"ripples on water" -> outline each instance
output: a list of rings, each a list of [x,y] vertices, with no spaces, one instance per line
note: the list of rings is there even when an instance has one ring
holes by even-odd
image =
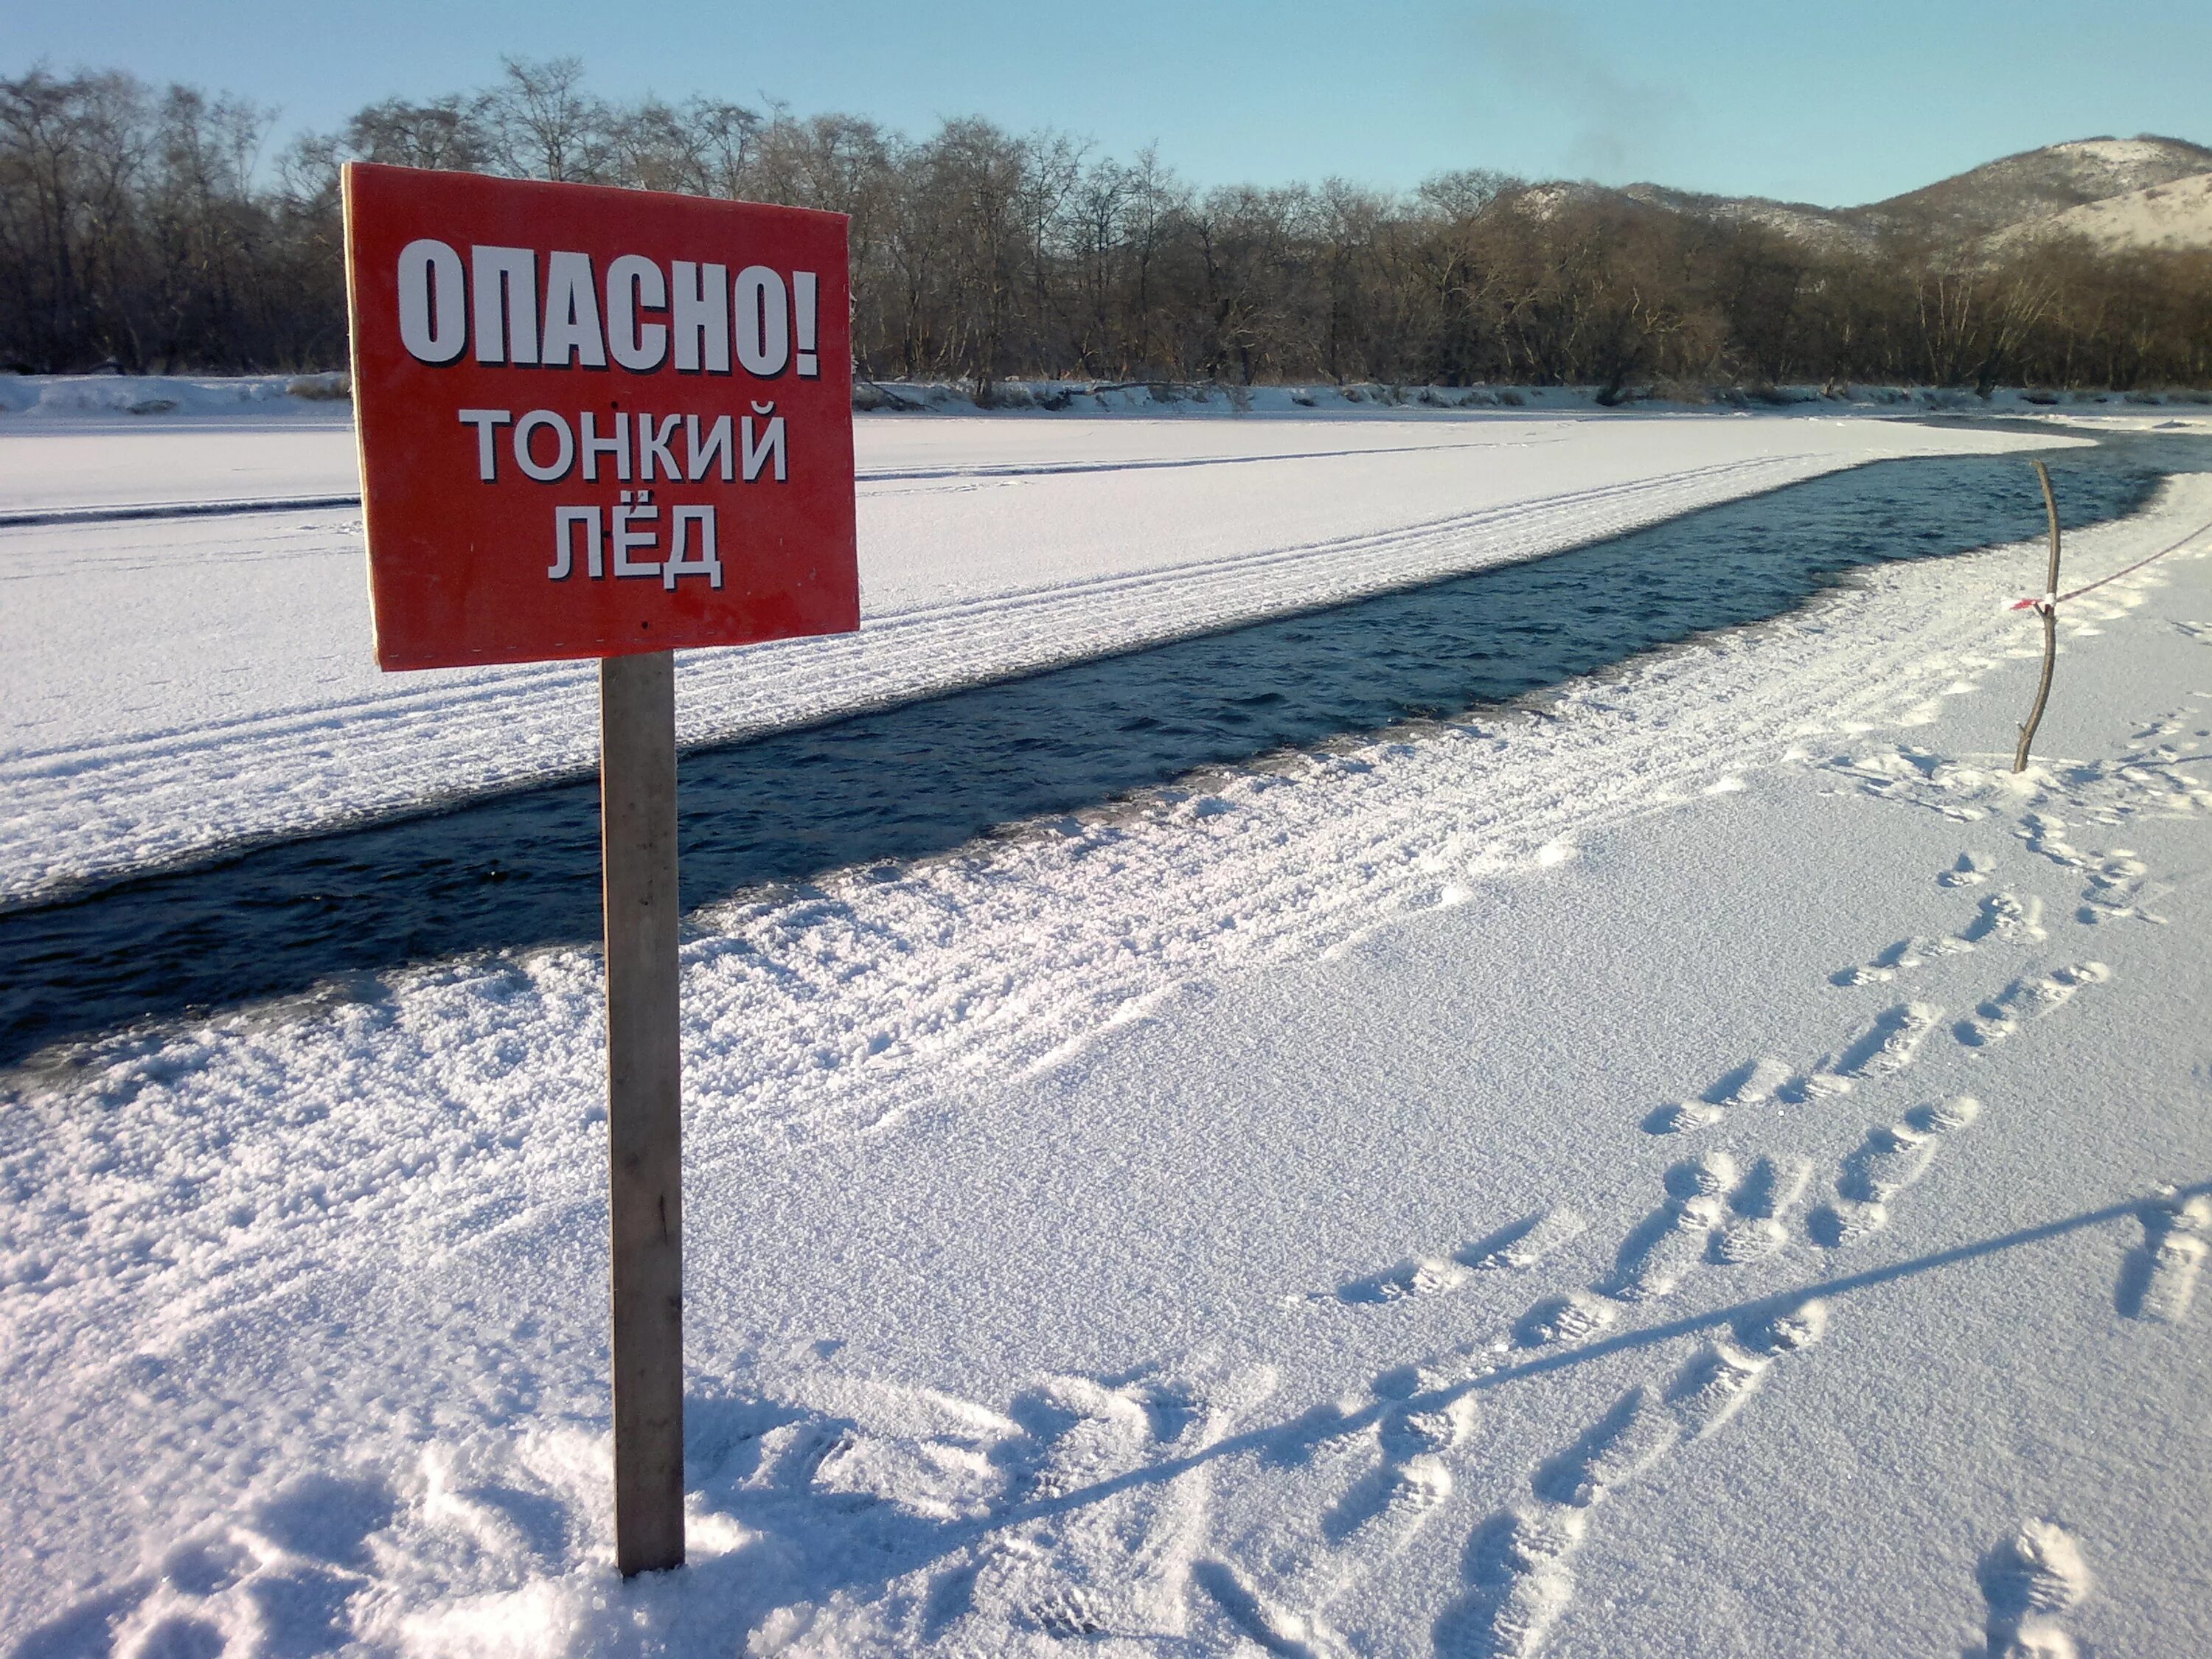
[[[686,906],[863,861],[909,859],[955,848],[995,823],[1096,803],[1197,768],[1516,696],[1708,629],[1776,616],[1857,566],[1940,555],[2039,535],[2044,516],[2032,472],[2018,456],[1881,462],[1712,509],[1549,558],[685,757],[680,779],[682,878]],[[71,903],[0,915],[0,1063],[15,1062],[47,1043],[144,1018],[301,991],[327,977],[481,950],[598,939],[597,785],[584,782],[502,797],[439,815],[264,848],[225,863],[138,880]],[[2069,529],[2138,511],[2166,473],[2212,468],[2206,441],[2131,437],[2049,457]]]

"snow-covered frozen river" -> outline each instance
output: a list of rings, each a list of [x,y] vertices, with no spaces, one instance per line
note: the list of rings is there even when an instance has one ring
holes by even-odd
[[[1285,618],[1121,653],[689,756],[681,772],[686,903],[715,903],[763,883],[805,881],[841,866],[945,853],[996,825],[1089,807],[1191,770],[1510,699],[1705,629],[1773,617],[1849,570],[1886,560],[1939,556],[2033,536],[2042,511],[2031,473],[2016,458],[1967,456],[1876,463],[1679,518],[1577,550]],[[598,795],[589,781],[501,795],[435,816],[274,844],[208,866],[144,878],[72,903],[0,912],[0,1065],[48,1042],[145,1018],[305,992],[323,980],[470,951],[590,942],[599,929]],[[2137,511],[2166,475],[2212,465],[2212,441],[2120,434],[2062,455],[2059,489],[2069,530]]]
[[[678,726],[687,747],[718,743],[1526,559],[1875,459],[2009,451],[2074,441],[2055,434],[1937,428],[1860,417],[1582,419],[1490,416],[1323,420],[863,419],[858,444],[863,629],[857,635],[686,654],[678,677]],[[139,870],[591,770],[595,757],[594,675],[574,663],[380,676],[371,658],[357,514],[304,510],[231,516],[0,527],[0,784],[13,808],[0,823],[0,904],[100,884]],[[198,465],[221,479],[210,494],[307,495],[336,478],[350,434],[277,421],[204,433],[182,416],[166,428],[82,433],[67,425],[0,432],[0,503],[52,500],[43,478],[63,477],[74,500],[173,498]]]

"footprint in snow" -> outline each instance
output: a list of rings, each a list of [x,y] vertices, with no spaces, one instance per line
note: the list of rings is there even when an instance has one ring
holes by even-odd
[[[1462,1244],[1447,1257],[1415,1257],[1384,1272],[1346,1283],[1334,1292],[1336,1299],[1351,1304],[1385,1304],[1446,1292],[1464,1287],[1479,1274],[1523,1270],[1535,1266],[1584,1231],[1588,1223],[1571,1207],[1559,1206],[1536,1212],[1480,1239]]]
[[[1727,1265],[1742,1265],[1773,1254],[1787,1243],[1789,1220],[1802,1199],[1814,1168],[1808,1158],[1784,1156],[1760,1158],[1731,1201],[1732,1216],[1714,1236],[1711,1247],[1713,1260]]]
[[[2102,963],[2087,962],[2054,969],[2048,975],[2017,978],[1990,1000],[1979,1005],[1973,1016],[1958,1023],[1954,1030],[1959,1042],[1969,1047],[1989,1047],[2013,1035],[2025,1019],[2045,1018],[2063,1007],[2083,987],[2109,981],[2112,970]]]
[[[1199,1565],[1192,1578],[1240,1638],[1274,1653],[1317,1654],[1339,1650],[1326,1620],[1327,1607],[1352,1584],[1373,1578],[1444,1502],[1453,1488],[1448,1460],[1469,1440],[1475,1421],[1470,1383],[1498,1368],[1507,1342],[1467,1347],[1388,1372],[1375,1381],[1374,1462],[1321,1507],[1313,1537],[1302,1540],[1270,1535]],[[1746,1172],[1729,1152],[1716,1149],[1676,1162],[1663,1175],[1664,1201],[1623,1241],[1607,1278],[1590,1287],[1540,1299],[1515,1323],[1512,1340],[1525,1348],[1582,1342],[1612,1327],[1628,1306],[1668,1297],[1700,1261],[1731,1266],[1758,1260],[1787,1243],[1787,1219],[1802,1200],[1812,1168],[1803,1158],[1761,1158]],[[1595,1490],[1629,1480],[1644,1458],[1717,1428],[1749,1392],[1767,1360],[1738,1345],[1712,1344],[1657,1395],[1631,1396],[1592,1435],[1580,1481]],[[1451,1261],[1461,1278],[1500,1267],[1531,1265],[1584,1228],[1579,1216],[1564,1226],[1553,1212],[1459,1250]],[[1361,1416],[1332,1409],[1297,1425],[1291,1462],[1311,1460],[1313,1448],[1364,1434]],[[1413,1265],[1354,1283],[1338,1293],[1356,1302],[1417,1294],[1436,1278]],[[1818,1336],[1817,1309],[1804,1327],[1784,1319],[1759,1339],[1771,1352]]]
[[[1676,1164],[1665,1173],[1667,1200],[1633,1231],[1617,1252],[1613,1272],[1605,1282],[1592,1288],[1618,1302],[1639,1303],[1670,1295],[1690,1269],[1706,1258],[1711,1237],[1729,1220],[1729,1195],[1742,1180],[1735,1158],[1726,1152],[1711,1151]]]
[[[1221,1646],[1249,1643],[1280,1659],[1333,1659],[1340,1650],[1332,1633],[1308,1618],[1279,1606],[1263,1595],[1232,1564],[1217,1557],[1194,1563],[1191,1577],[1231,1628]]]
[[[1521,1347],[1534,1348],[1560,1344],[1575,1345],[1601,1334],[1616,1322],[1622,1310],[1621,1304],[1609,1297],[1587,1291],[1575,1291],[1541,1300],[1526,1312],[1514,1328],[1515,1339]]]
[[[231,1650],[233,1636],[252,1631],[256,1651],[319,1653],[349,1645],[357,1633],[350,1605],[366,1584],[377,1547],[403,1517],[395,1492],[374,1476],[338,1476],[311,1471],[240,1506],[235,1519],[205,1525],[173,1544],[150,1571],[119,1584],[109,1584],[32,1632],[10,1653],[21,1656],[126,1653],[151,1659],[210,1659]]]
[[[2041,924],[2042,901],[2007,893],[1985,896],[1979,902],[1975,916],[1955,934],[1934,939],[1917,936],[1892,944],[1865,964],[1840,970],[1831,976],[1830,983],[1845,987],[1893,981],[1900,974],[1942,957],[1970,953],[1991,937],[2009,944],[2031,944],[2045,940],[2048,934]]]
[[[1937,884],[1949,888],[1979,884],[1987,880],[1987,860],[1978,860],[1972,852],[1961,852],[1953,866],[1937,876]]]
[[[1445,1400],[1413,1399],[1387,1410],[1372,1427],[1371,1449],[1380,1456],[1364,1468],[1358,1468],[1359,1443],[1369,1435],[1340,1414],[1340,1432],[1317,1420],[1297,1438],[1304,1443],[1336,1440],[1341,1448],[1324,1476],[1318,1459],[1307,1458],[1310,1468],[1335,1486],[1334,1496],[1317,1505],[1310,1522],[1285,1530],[1273,1524],[1194,1566],[1192,1578],[1236,1638],[1255,1643],[1271,1653],[1306,1656],[1341,1653],[1346,1644],[1329,1626],[1330,1609],[1346,1593],[1384,1574],[1450,1496],[1455,1485],[1449,1460],[1473,1437],[1479,1413],[1474,1396],[1462,1389]]]
[[[1730,1110],[1767,1103],[1781,1097],[1794,1084],[1801,1081],[1791,1066],[1771,1057],[1762,1057],[1739,1066],[1720,1078],[1698,1099],[1660,1106],[1645,1119],[1642,1127],[1651,1134],[1683,1133],[1710,1126],[1722,1120]]]
[[[1626,1307],[1666,1298],[1701,1262],[1733,1267],[1762,1259],[1787,1243],[1789,1218],[1801,1200],[1810,1176],[1810,1162],[1796,1157],[1762,1157],[1745,1173],[1730,1153],[1715,1149],[1675,1163],[1664,1174],[1665,1200],[1633,1229],[1617,1249],[1612,1272],[1589,1287],[1541,1299],[1525,1312],[1512,1330],[1513,1343],[1525,1349],[1586,1341],[1614,1325]]]
[[[1901,1003],[1880,1012],[1839,1053],[1825,1057],[1808,1073],[1798,1073],[1779,1060],[1765,1057],[1729,1073],[1698,1099],[1660,1107],[1647,1116],[1641,1127],[1653,1134],[1684,1133],[1711,1126],[1735,1108],[1778,1102],[1796,1103],[1848,1094],[1861,1079],[1893,1075],[1911,1065],[1922,1042],[1942,1017],[1942,1009],[1926,1002]],[[1846,982],[1850,973],[1836,976],[1835,982]],[[1925,941],[1905,941],[1898,950]],[[1972,949],[1953,941],[1951,949]]]
[[[2027,945],[2042,942],[2049,937],[2042,923],[2043,902],[2033,896],[2023,898],[2008,892],[1984,896],[1978,903],[1976,915],[1956,937],[1954,943],[1972,947],[1994,938],[2005,944]]]
[[[1204,1539],[1210,1502],[1210,1465],[1197,1458],[1273,1390],[1273,1374],[1263,1370],[1227,1370],[1202,1364],[1186,1373],[1154,1376],[1115,1385],[1073,1377],[1049,1385],[1023,1407],[1046,1434],[1027,1472],[1025,1498],[1046,1510],[1036,1520],[1000,1528],[934,1577],[926,1596],[927,1635],[957,1650],[1006,1651],[1013,1632],[1032,1632],[1059,1639],[1181,1635],[1188,1616],[1188,1579]],[[1159,1479],[1128,1479],[1164,1463],[1178,1471]]]
[[[2078,1648],[2057,1620],[2087,1599],[2094,1583],[2075,1539],[2061,1526],[2049,1520],[2030,1520],[1982,1559],[1977,1574],[1987,1606],[1987,1659],[2075,1659]]]
[[[2154,1323],[2178,1324],[2186,1318],[2208,1251],[2212,1251],[2212,1196],[2197,1193],[2185,1199],[2169,1188],[2140,1212],[2144,1237],[2124,1265],[2117,1302],[2123,1316]]]
[[[1662,1383],[1634,1387],[1572,1445],[1540,1465],[1531,1476],[1528,1498],[1491,1516],[1474,1532],[1465,1556],[1466,1593],[1438,1619],[1432,1634],[1438,1659],[1531,1659],[1573,1597],[1572,1558],[1587,1537],[1592,1512],[1613,1493],[1632,1484],[1681,1449],[1714,1434],[1737,1415],[1778,1360],[1817,1343],[1826,1329],[1826,1304],[1808,1300],[1738,1325],[1728,1337],[1709,1342]]]
[[[2114,848],[2106,852],[2084,852],[2064,839],[2064,821],[2044,814],[2029,814],[2018,833],[2032,849],[2061,866],[2084,872],[2085,884],[2075,919],[2087,926],[2130,917],[2160,925],[2166,919],[2142,908],[2139,901],[2149,869],[2133,848]],[[2103,822],[2118,823],[2133,809],[2130,797],[2147,797],[2155,783],[2160,795],[2155,805],[2165,810],[2186,810],[2202,789],[2178,786],[2160,769],[2181,757],[2178,751],[2163,748],[2143,758],[2152,763],[2148,768],[2120,763],[2119,803],[2099,816]]]
[[[2077,920],[2087,926],[2131,917],[2156,923],[2163,919],[2142,909],[2138,902],[2148,867],[2129,849],[2117,849],[2090,867],[2081,903],[2076,912]]]
[[[1970,1125],[1979,1114],[1979,1103],[1971,1097],[1959,1097],[1913,1108],[1896,1124],[1872,1128],[1861,1146],[1844,1158],[1836,1185],[1836,1199],[1808,1217],[1808,1231],[1816,1242],[1830,1249],[1844,1248],[1862,1241],[1887,1226],[1889,1201],[1923,1177],[1946,1137]]]
[[[1803,1080],[1803,1093],[1814,1098],[1848,1092],[1857,1080],[1895,1075],[1911,1065],[1922,1042],[1942,1018],[1942,1009],[1930,1003],[1913,1002],[1897,1005],[1879,1013],[1838,1054],[1825,1058]]]
[[[1916,936],[1891,944],[1864,964],[1841,969],[1830,975],[1830,984],[1847,988],[1893,981],[1901,973],[1916,969],[1940,957],[1972,951],[1973,945],[1960,936],[1936,939]]]

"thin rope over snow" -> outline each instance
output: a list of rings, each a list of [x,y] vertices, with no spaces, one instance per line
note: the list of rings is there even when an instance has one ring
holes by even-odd
[[[2153,554],[2097,580],[2063,594],[2050,593],[2021,599],[2011,606],[2013,610],[2050,608],[2079,597],[2142,568],[2186,546],[2212,530],[2212,520],[2197,530]]]

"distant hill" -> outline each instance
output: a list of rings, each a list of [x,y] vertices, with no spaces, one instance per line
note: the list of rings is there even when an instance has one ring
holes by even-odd
[[[2008,247],[2024,240],[2061,234],[2079,236],[2109,252],[2130,248],[2201,249],[2212,247],[2212,170],[2091,202],[2008,229],[1990,239],[1992,246]]]
[[[2056,144],[2001,159],[1916,191],[1853,211],[1875,222],[1923,227],[1961,242],[2024,231],[2079,209],[2212,172],[2212,149],[2177,139],[2146,136],[2130,140],[2096,138]]]
[[[1881,202],[1837,210],[1766,198],[1710,196],[1644,183],[1615,190],[1584,183],[1537,185],[1526,198],[1540,210],[1571,200],[1601,200],[1720,222],[1759,224],[1820,250],[1871,249],[1889,234],[1923,237],[1956,247],[1963,255],[2015,250],[2022,244],[2059,234],[2079,235],[2106,249],[2212,247],[2212,149],[2175,138],[2144,136],[2128,140],[2102,137],[2070,141],[2014,155]]]

